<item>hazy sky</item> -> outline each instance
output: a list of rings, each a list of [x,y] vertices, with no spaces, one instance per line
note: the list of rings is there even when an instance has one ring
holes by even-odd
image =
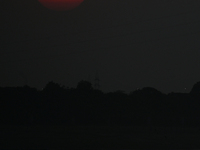
[[[190,91],[194,83],[200,80],[200,10],[200,1],[196,0],[85,0],[80,6],[73,10],[61,12],[53,11],[43,7],[37,0],[1,0],[0,4],[1,28],[0,75],[0,86],[22,86],[25,84],[40,89],[46,85],[46,83],[52,80],[63,85],[70,87],[75,87],[80,80],[89,80],[94,83],[95,74],[98,72],[102,91],[106,92],[110,91],[123,90],[127,92],[133,91],[137,88],[141,88],[149,86],[157,89],[164,93],[175,92],[183,92],[186,86],[186,92]]]

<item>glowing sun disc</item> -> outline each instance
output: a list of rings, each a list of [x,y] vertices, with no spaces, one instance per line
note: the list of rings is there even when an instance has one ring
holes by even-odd
[[[38,0],[41,4],[47,8],[58,11],[62,11],[71,10],[79,6],[84,0]]]

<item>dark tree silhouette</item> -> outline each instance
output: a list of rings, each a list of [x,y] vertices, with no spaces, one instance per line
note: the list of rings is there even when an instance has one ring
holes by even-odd
[[[200,113],[199,109],[200,105],[200,82],[197,82],[193,87],[190,93],[174,93],[164,94],[152,87],[146,87],[132,92],[128,95],[122,91],[118,91],[107,93],[103,93],[102,91],[93,89],[92,85],[90,82],[82,80],[78,83],[76,88],[72,88],[70,89],[52,81],[48,83],[42,91],[38,91],[37,89],[27,86],[21,87],[10,87],[0,88],[0,97],[1,103],[0,108],[1,120],[0,124],[11,125],[33,125],[37,124],[68,125],[108,125],[125,126],[129,125],[138,126],[147,126],[148,123],[154,126],[200,126]]]
[[[82,81],[79,82],[77,86],[77,90],[84,91],[89,91],[93,89],[92,86],[92,84],[90,82],[82,80]]]
[[[62,90],[66,87],[59,85],[59,84],[52,81],[48,83],[47,83],[44,89],[42,90],[45,92],[57,92]]]
[[[192,90],[189,92],[192,94],[200,94],[200,81],[195,84],[193,86]]]

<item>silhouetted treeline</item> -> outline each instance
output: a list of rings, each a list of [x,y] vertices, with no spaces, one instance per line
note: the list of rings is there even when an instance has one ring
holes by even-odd
[[[20,87],[8,87],[0,88],[0,111],[1,115],[0,124],[3,125],[97,125],[122,126],[126,125],[133,126],[189,126],[200,126],[200,82],[196,83],[193,87],[190,93],[173,93],[165,94],[151,87],[146,87],[134,91],[126,95],[123,91],[118,91],[107,93],[103,93],[102,91],[94,89],[89,81],[80,81],[76,88],[67,88],[51,81],[46,85],[44,89],[40,91],[34,88],[28,86]]]

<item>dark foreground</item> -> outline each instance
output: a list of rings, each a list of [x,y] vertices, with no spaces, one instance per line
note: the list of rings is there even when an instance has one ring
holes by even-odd
[[[200,128],[184,128],[150,127],[124,127],[86,126],[67,127],[61,126],[55,126],[41,127],[37,126],[29,127],[22,126],[14,127],[8,127],[3,126],[5,127],[1,127],[0,142],[0,148],[11,149],[65,149],[69,148],[78,149],[142,149],[157,148],[164,149],[162,148],[179,149],[196,149],[200,148]]]

